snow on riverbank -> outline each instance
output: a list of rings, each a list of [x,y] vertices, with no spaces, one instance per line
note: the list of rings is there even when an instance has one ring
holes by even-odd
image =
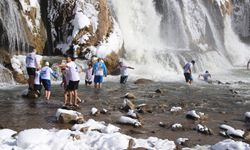
[[[146,139],[136,139],[132,137],[126,135],[119,132],[119,128],[113,125],[109,124],[108,125],[103,122],[99,122],[89,119],[86,123],[82,124],[74,125],[71,130],[61,130],[53,129],[49,130],[43,129],[29,129],[22,131],[16,134],[18,132],[8,129],[4,129],[0,130],[0,150],[9,150],[13,149],[18,150],[25,150],[23,149],[34,150],[40,149],[47,150],[95,150],[99,149],[106,150],[114,150],[127,149],[129,141],[133,139],[134,143],[133,148],[140,147],[152,150],[172,150],[176,148],[174,141],[170,141],[166,139],[160,139],[156,137],[149,137]],[[250,145],[240,141],[239,142],[229,139],[220,142],[212,146],[197,146],[191,149],[213,149],[217,150],[230,149],[230,150],[235,148],[239,149],[244,150],[250,149]],[[82,128],[88,129],[83,131]]]
[[[127,149],[129,140],[132,139],[136,142],[134,147],[143,147],[149,149],[165,149],[175,149],[175,145],[173,141],[159,139],[155,137],[150,137],[146,139],[134,139],[131,137],[118,132],[117,128],[112,125],[105,125],[102,123],[90,119],[90,120],[83,124],[77,126],[79,127],[74,126],[75,131],[67,130],[58,130],[54,129],[50,130],[40,129],[30,129],[22,131],[13,137],[11,136],[17,132],[9,130],[0,130],[0,137],[1,140],[0,147],[1,150],[8,150],[12,149],[19,150],[27,149],[32,150],[40,149],[49,150],[73,150],[94,150],[98,149],[107,150]],[[80,127],[87,127],[91,129],[84,133],[79,131],[81,128]],[[6,132],[9,134],[1,134],[1,133]],[[93,129],[100,129],[97,131]]]

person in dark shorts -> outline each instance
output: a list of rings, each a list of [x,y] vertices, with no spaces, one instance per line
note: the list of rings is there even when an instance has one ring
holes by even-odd
[[[119,66],[118,67],[120,70],[121,77],[120,78],[120,84],[126,84],[128,77],[128,69],[135,69],[132,67],[128,66],[123,63],[125,62],[119,61]]]
[[[34,86],[34,90],[37,94],[39,97],[41,95],[42,85],[41,86],[40,74],[41,70],[39,69],[37,69],[35,73]]]
[[[75,62],[74,63],[75,59],[75,58],[68,56],[66,58],[67,64],[62,64],[58,66],[62,68],[66,68],[68,69],[69,77],[69,82],[67,88],[67,93],[64,94],[69,94],[69,105],[73,105],[72,104],[77,107],[79,107],[78,103],[80,98],[78,96],[78,87],[80,79],[79,74],[78,68]],[[65,95],[65,99],[66,97],[68,95]],[[65,101],[66,103],[66,100]]]
[[[26,62],[26,67],[27,73],[29,77],[28,79],[29,89],[33,89],[34,87],[34,81],[36,73],[36,69],[40,67],[37,60],[36,51],[35,49],[32,49],[31,53],[29,53],[27,54],[25,62]]]
[[[51,75],[55,78],[57,79],[57,77],[55,73],[53,71],[49,66],[49,62],[45,62],[45,66],[41,69],[40,77],[41,75],[41,81],[44,87],[45,91],[45,99],[47,102],[50,98],[51,92]]]
[[[193,80],[192,75],[192,68],[195,63],[195,62],[193,59],[192,61],[185,64],[183,68],[184,70],[184,75],[186,83],[189,83],[191,85]]]
[[[88,65],[88,68],[84,70],[85,74],[86,74],[85,77],[85,85],[87,86],[92,84],[92,74],[93,70],[92,65],[90,62]]]

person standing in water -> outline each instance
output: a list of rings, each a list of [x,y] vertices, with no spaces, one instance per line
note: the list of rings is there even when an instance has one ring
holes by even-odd
[[[40,74],[41,72],[40,68],[38,68],[35,73],[34,86],[34,90],[38,95],[39,96],[40,96],[42,88],[41,82],[41,78]]]
[[[103,80],[103,76],[105,76],[106,77],[108,73],[107,71],[106,64],[105,66],[104,62],[102,62],[101,58],[98,58],[97,62],[94,64],[92,75],[94,75],[94,87],[97,88],[101,88],[101,87]]]
[[[34,89],[34,81],[36,73],[37,68],[41,68],[40,67],[38,63],[36,53],[36,49],[32,49],[31,53],[28,53],[26,57],[26,67],[29,78],[28,79],[29,89],[31,89],[29,90]]]
[[[191,86],[193,80],[192,75],[192,68],[195,63],[195,62],[193,59],[192,61],[185,64],[183,68],[184,70],[184,76],[187,84],[188,82]]]
[[[249,61],[247,63],[247,70],[249,70],[250,60],[249,58]]]
[[[92,65],[90,62],[88,65],[88,68],[83,71],[86,73],[85,78],[85,85],[87,86],[92,84],[92,74],[93,70]]]
[[[211,74],[207,71],[206,70],[204,74],[200,74],[199,76],[200,77],[198,78],[203,77],[203,80],[207,82],[208,82],[208,78],[210,77],[211,79]]]
[[[57,77],[55,73],[53,71],[49,66],[49,62],[45,62],[45,66],[41,69],[40,75],[41,77],[41,81],[44,87],[45,91],[45,100],[48,102],[50,98],[51,94],[51,74],[56,80],[57,78]]]
[[[123,63],[125,62],[119,61],[119,66],[118,67],[120,70],[120,75],[121,73],[120,80],[120,84],[126,84],[128,77],[128,69],[135,69],[132,67],[128,66]]]
[[[67,64],[64,64],[58,65],[63,68],[68,69],[68,73],[69,81],[67,86],[67,90],[64,97],[65,97],[65,103],[67,103],[66,97],[67,99],[67,94],[69,94],[69,105],[73,104],[75,107],[79,107],[78,102],[79,97],[78,96],[78,88],[80,80],[80,78],[78,68],[75,62],[75,58],[68,56],[66,58]]]

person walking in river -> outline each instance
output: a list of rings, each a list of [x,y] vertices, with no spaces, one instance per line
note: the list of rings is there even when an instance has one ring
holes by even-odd
[[[87,86],[92,84],[92,79],[93,75],[92,77],[93,68],[91,63],[89,63],[88,66],[88,68],[84,70],[84,71],[86,75],[85,76],[85,85]]]
[[[41,78],[40,74],[41,72],[40,68],[38,68],[35,73],[34,86],[34,90],[38,95],[39,97],[41,94],[42,87],[41,82]]]
[[[211,74],[207,71],[206,70],[204,74],[200,74],[199,76],[200,77],[198,78],[203,77],[203,80],[207,82],[208,82],[208,78],[210,77],[211,79]]]
[[[192,61],[185,64],[183,68],[184,70],[184,76],[187,84],[188,82],[191,86],[193,80],[192,75],[192,68],[195,63],[195,62],[193,59]]]
[[[247,70],[249,70],[250,60],[249,58],[249,61],[247,63]]]
[[[26,55],[26,65],[27,73],[29,77],[28,80],[29,90],[35,89],[34,88],[34,81],[36,73],[36,69],[41,67],[39,65],[39,64],[37,60],[36,51],[36,49],[32,49],[32,51]]]
[[[101,87],[103,80],[103,76],[105,76],[106,77],[108,73],[107,70],[106,66],[104,62],[103,63],[101,58],[98,58],[97,62],[94,65],[92,75],[94,75],[94,87],[97,88],[101,88]]]
[[[65,97],[65,104],[67,104],[67,99],[66,101],[67,95],[68,93],[69,95],[69,105],[73,105],[72,104],[77,107],[79,107],[78,103],[79,99],[78,94],[78,88],[80,80],[80,78],[78,68],[75,62],[75,58],[68,56],[66,58],[67,64],[64,64],[58,65],[63,68],[68,69],[68,72],[69,82],[67,86],[67,91]]]
[[[48,102],[50,98],[51,94],[51,74],[56,80],[57,78],[57,77],[55,73],[53,71],[49,66],[49,62],[45,62],[45,66],[41,69],[40,77],[41,75],[41,81],[44,87],[45,91],[45,101]]]
[[[121,74],[120,79],[120,84],[126,84],[128,77],[128,69],[134,69],[134,68],[124,64],[124,62],[120,61],[119,62],[119,66],[118,67],[120,70],[120,76]]]

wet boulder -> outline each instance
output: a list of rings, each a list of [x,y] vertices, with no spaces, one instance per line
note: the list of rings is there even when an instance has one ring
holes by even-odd
[[[214,134],[213,131],[204,125],[199,124],[196,126],[196,130],[201,133],[207,135],[213,135]]]
[[[250,132],[245,132],[244,136],[243,134],[244,140],[248,143],[250,143]]]
[[[138,127],[142,126],[141,122],[139,120],[135,119],[125,116],[121,116],[118,120],[118,123],[122,124],[133,125],[133,126]]]
[[[163,94],[162,93],[164,92],[160,89],[158,89],[154,91],[156,92],[155,93]]]
[[[72,110],[68,110],[59,108],[56,113],[57,121],[61,123],[83,123],[84,121],[84,116],[79,112]]]
[[[245,120],[246,122],[250,122],[250,112],[246,112],[245,115]]]
[[[188,111],[186,114],[186,118],[194,120],[207,120],[208,118],[208,116],[203,113],[199,112],[198,113],[194,110],[190,110],[192,111]]]
[[[125,111],[134,110],[135,109],[135,105],[129,100],[128,99],[124,99],[124,101],[122,105],[121,109]]]
[[[152,113],[153,111],[152,107],[148,106],[150,105],[145,104],[141,104],[137,106],[136,105],[136,109],[138,113],[144,113],[149,112],[147,113]]]
[[[130,93],[126,93],[123,97],[129,99],[135,99],[136,98],[134,94]]]
[[[30,90],[27,89],[22,92],[22,97],[34,99],[40,97],[41,94],[40,91]]]
[[[224,130],[226,134],[226,135],[234,137],[243,138],[243,135],[246,133],[244,131],[240,129],[236,129],[228,125],[224,124],[223,124],[219,126],[221,127],[220,128]]]
[[[145,79],[141,78],[143,79],[139,79],[134,82],[134,84],[147,84],[155,82],[154,81],[149,79]]]

